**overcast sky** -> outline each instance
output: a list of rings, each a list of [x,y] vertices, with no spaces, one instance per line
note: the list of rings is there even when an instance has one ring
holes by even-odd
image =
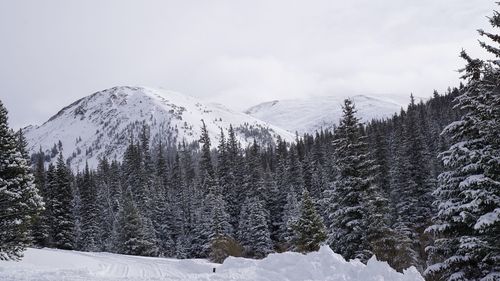
[[[163,88],[221,103],[240,110],[260,102],[278,99],[327,95],[352,95],[356,94],[391,95],[406,98],[412,92],[417,96],[430,96],[434,88],[440,91],[459,83],[457,71],[464,63],[457,56],[462,47],[479,56],[476,28],[488,28],[487,18],[495,6],[492,0],[326,0],[240,1],[236,0],[162,1],[138,1],[0,0],[0,98],[9,109],[11,127],[18,127],[30,124],[41,124],[61,108],[77,99],[97,91],[118,85],[140,85]]]

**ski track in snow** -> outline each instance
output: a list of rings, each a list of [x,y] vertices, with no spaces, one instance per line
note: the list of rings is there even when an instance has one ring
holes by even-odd
[[[86,280],[90,281],[171,280],[190,280],[194,281],[211,280],[251,280],[274,281],[284,280],[291,281],[307,280],[328,281],[347,281],[351,280],[370,281],[424,281],[415,268],[407,269],[404,274],[396,272],[385,263],[372,259],[365,265],[356,260],[347,262],[339,255],[332,252],[328,247],[324,246],[317,252],[306,255],[290,252],[279,254],[272,254],[262,260],[229,257],[222,265],[214,264],[202,259],[189,259],[183,260],[163,258],[155,258],[120,255],[108,253],[91,253],[50,249],[28,249],[22,262],[0,261],[0,280],[17,281],[77,281]],[[213,267],[217,268],[216,273],[212,273]]]

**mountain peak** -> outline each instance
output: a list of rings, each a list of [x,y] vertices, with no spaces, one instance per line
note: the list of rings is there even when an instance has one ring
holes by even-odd
[[[248,109],[245,112],[268,123],[285,129],[293,133],[298,132],[299,134],[308,133],[313,133],[322,128],[330,128],[340,120],[342,113],[341,107],[345,98],[336,96],[325,96],[321,97],[313,97],[298,99],[294,99],[276,100],[259,104]],[[391,100],[373,97],[368,95],[357,95],[350,97],[354,102],[358,111],[358,115],[364,121],[368,121],[375,118],[383,118],[388,117],[399,111],[402,105]]]
[[[294,137],[291,133],[240,112],[233,111],[219,105],[206,104],[192,97],[175,92],[145,87],[119,86],[100,91],[78,100],[60,110],[57,114],[53,116],[41,126],[29,127],[24,131],[29,144],[29,152],[38,152],[39,146],[49,157],[51,162],[60,150],[75,170],[82,169],[87,160],[92,167],[97,166],[98,159],[103,157],[121,159],[131,138],[137,138],[144,124],[150,128],[152,146],[156,145],[161,140],[164,145],[175,145],[181,141],[191,142],[199,140],[201,120],[205,121],[213,144],[217,144],[219,138],[220,130],[227,130],[232,124],[240,142],[244,145],[251,143],[255,137],[260,143],[268,143],[279,136],[288,141],[293,141]]]

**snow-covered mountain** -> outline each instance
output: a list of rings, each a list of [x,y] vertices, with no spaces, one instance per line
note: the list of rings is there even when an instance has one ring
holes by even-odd
[[[317,97],[300,99],[278,100],[262,103],[252,107],[244,112],[266,122],[287,130],[293,133],[298,132],[299,134],[306,133],[312,133],[321,128],[330,128],[339,121],[342,114],[341,106],[343,103],[344,97],[326,96],[324,97]],[[375,118],[381,118],[388,117],[399,111],[403,105],[393,100],[377,98],[364,95],[357,95],[350,98],[354,101],[358,112],[358,116],[364,121],[368,121]]]
[[[105,157],[121,159],[126,148],[130,141],[132,136],[137,137],[145,124],[149,124],[152,144],[157,144],[161,138],[163,143],[175,144],[184,140],[191,142],[199,139],[200,134],[201,120],[205,121],[213,145],[217,145],[221,128],[227,133],[230,123],[234,128],[238,138],[245,146],[255,138],[262,143],[275,139],[278,135],[287,140],[293,141],[293,134],[243,113],[231,110],[219,104],[206,104],[192,97],[168,91],[143,87],[130,87],[122,86],[98,92],[77,101],[62,109],[41,126],[32,126],[25,128],[24,132],[27,139],[29,152],[38,152],[40,148],[53,160],[61,146],[64,157],[69,159],[73,169],[82,169],[87,161],[91,167],[95,167],[99,158]]]

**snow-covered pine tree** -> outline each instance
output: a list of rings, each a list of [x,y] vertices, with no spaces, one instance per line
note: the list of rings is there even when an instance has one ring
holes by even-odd
[[[239,144],[236,138],[234,129],[231,124],[228,131],[228,138],[225,146],[227,159],[228,163],[227,174],[221,183],[223,188],[223,193],[224,199],[227,205],[227,211],[230,216],[230,221],[234,229],[237,230],[240,211],[242,203],[244,200],[244,192],[241,184],[243,177],[242,169],[244,167]]]
[[[405,111],[401,110],[399,115],[394,115],[391,121],[392,129],[389,135],[389,172],[389,188],[388,193],[390,207],[392,218],[392,228],[398,237],[398,246],[396,252],[391,254],[389,250],[387,254],[393,257],[390,261],[393,266],[398,269],[407,268],[412,265],[417,265],[422,261],[418,260],[420,256],[417,250],[418,240],[415,230],[412,216],[413,208],[417,202],[418,198],[412,194],[415,184],[410,178],[410,165],[409,160],[406,154],[407,149],[405,145],[407,138],[405,134],[405,119],[408,117]]]
[[[263,203],[257,198],[247,198],[242,208],[238,233],[238,239],[241,245],[244,247],[246,256],[257,258],[263,258],[272,252],[272,241],[270,237],[270,233],[268,228],[266,214]]]
[[[46,174],[46,191],[44,195],[44,200],[45,208],[44,212],[47,214],[46,218],[46,222],[48,231],[47,246],[50,247],[55,247],[54,242],[54,236],[55,234],[54,229],[56,226],[56,219],[53,212],[54,208],[55,197],[54,193],[57,192],[56,172],[56,168],[54,164],[49,163]]]
[[[187,255],[187,233],[189,229],[189,211],[188,200],[189,196],[186,189],[186,183],[183,176],[182,166],[180,156],[180,152],[176,152],[170,173],[169,186],[171,193],[169,197],[170,212],[172,217],[171,236],[175,244],[175,251],[174,255],[178,258],[185,258]]]
[[[40,148],[40,152],[36,154],[34,162],[34,181],[35,185],[44,201],[44,207],[36,217],[33,223],[32,232],[34,245],[41,247],[49,247],[49,235],[50,231],[48,223],[49,216],[48,209],[49,209],[48,204],[45,200],[49,198],[47,187],[47,182],[46,171],[44,163],[44,154]]]
[[[271,238],[276,246],[276,244],[278,242],[278,236],[274,236],[273,233],[278,235],[278,231],[281,224],[281,218],[280,216],[284,206],[281,205],[280,198],[281,195],[279,190],[277,184],[269,165],[267,165],[263,177],[263,183],[264,191],[263,189],[264,197],[264,201],[268,216],[268,226],[271,234]],[[277,232],[273,232],[274,229],[278,230]]]
[[[151,155],[150,146],[150,129],[147,124],[143,124],[142,129],[140,135],[140,143],[138,147],[138,151],[140,162],[140,167],[139,176],[141,181],[141,185],[135,187],[141,191],[136,194],[135,200],[138,205],[141,215],[147,219],[151,219],[152,215],[152,211],[150,207],[152,203],[153,198],[152,198],[155,191],[155,169]]]
[[[312,169],[311,183],[310,192],[312,198],[317,201],[321,200],[324,192],[325,191],[327,186],[328,186],[327,177],[325,174],[323,167],[319,164],[315,164]]]
[[[229,222],[229,216],[225,209],[225,203],[223,199],[222,195],[212,192],[207,196],[206,201],[212,205],[210,209],[211,209],[212,213],[211,226],[211,231],[210,238],[212,240],[218,236],[226,236],[233,237],[233,230],[232,226]]]
[[[161,256],[171,257],[175,255],[175,243],[172,236],[173,232],[174,217],[172,208],[169,203],[171,203],[174,207],[173,201],[170,201],[167,194],[167,190],[159,184],[158,184],[154,190],[153,197],[151,200],[152,204],[151,209],[151,221],[155,232],[155,236],[158,240],[159,252]],[[158,176],[156,183],[160,182]]]
[[[293,226],[299,218],[300,214],[300,207],[297,198],[296,194],[293,192],[289,192],[286,198],[286,203],[283,209],[283,213],[280,226],[279,232],[280,236],[279,237],[279,241],[281,245],[279,250],[289,250],[292,245],[292,241],[294,236]]]
[[[246,159],[244,186],[245,188],[243,196],[254,198],[255,197],[259,197],[260,200],[264,200],[265,194],[263,194],[264,189],[263,182],[263,172],[261,160],[259,151],[260,149],[255,139],[254,139],[253,143],[247,151],[245,159]]]
[[[329,208],[328,242],[333,250],[348,259],[358,258],[362,261],[366,261],[373,255],[367,240],[367,231],[369,223],[367,214],[368,210],[366,195],[374,180],[374,165],[367,152],[366,141],[359,120],[355,115],[356,111],[352,100],[346,99],[343,106],[343,116],[334,133],[334,161],[336,172],[336,176],[332,189],[325,193]]]
[[[299,160],[298,150],[296,144],[291,144],[288,155],[288,163],[286,169],[286,175],[287,175],[286,179],[287,191],[292,192],[296,195],[299,196],[302,192],[304,188],[304,182],[302,168],[301,163]]]
[[[396,190],[400,195],[400,200],[403,204],[399,214],[403,217],[406,227],[413,232],[412,236],[415,237],[414,250],[417,254],[418,264],[414,264],[417,268],[422,269],[425,253],[421,250],[427,245],[423,236],[425,228],[430,225],[430,221],[433,211],[432,204],[433,198],[431,194],[435,188],[434,181],[431,177],[430,165],[422,165],[422,163],[429,163],[428,149],[425,140],[425,117],[421,115],[414,99],[413,95],[411,95],[411,101],[407,111],[407,116],[404,127],[405,134],[404,143],[405,155],[407,158],[408,167],[407,168],[409,181],[402,189]]]
[[[270,213],[270,217],[271,225],[269,226],[272,239],[277,243],[283,240],[283,229],[287,227],[283,220],[285,213],[284,207],[287,203],[287,198],[289,191],[287,176],[287,162],[288,156],[287,143],[278,136],[277,141],[275,155],[275,167],[273,175],[277,193],[274,194],[275,205]]]
[[[98,206],[101,216],[100,220],[99,237],[101,241],[101,246],[103,251],[113,251],[113,228],[119,210],[120,202],[122,195],[120,176],[120,167],[118,162],[114,159],[110,165],[106,158],[100,160],[96,174],[96,181]]]
[[[414,264],[407,264],[407,261],[412,259],[407,256],[412,253],[409,249],[413,242],[406,236],[402,235],[391,228],[391,215],[389,201],[384,195],[383,191],[376,185],[371,185],[363,199],[366,209],[366,219],[367,223],[366,236],[366,240],[372,253],[376,256],[378,260],[386,261],[394,268],[401,271]],[[406,242],[404,239],[408,239]]]
[[[193,236],[191,242],[191,255],[198,257],[208,257],[211,248],[212,226],[212,217],[213,199],[212,195],[221,193],[221,189],[218,183],[212,162],[211,151],[211,141],[204,121],[202,119],[201,135],[199,141],[202,145],[199,166],[199,185],[195,192],[194,200],[197,204],[194,206],[194,219]]]
[[[20,144],[8,126],[8,121],[7,110],[0,100],[0,260],[19,260],[23,255],[24,250],[31,242],[31,226],[34,219],[43,207],[43,203],[33,182],[34,178],[30,171],[26,157],[24,144]]]
[[[48,177],[49,181],[48,186],[51,195],[50,202],[50,208],[51,222],[50,226],[52,234],[51,236],[54,247],[61,249],[73,249],[75,246],[75,238],[74,234],[75,220],[73,209],[73,192],[71,172],[66,165],[61,152],[60,153],[57,160],[56,167],[52,176]]]
[[[31,166],[30,158],[28,154],[28,152],[26,148],[28,144],[28,143],[25,137],[22,129],[20,129],[15,133],[15,137],[17,142],[17,149],[21,154],[21,156],[25,159],[28,166]]]
[[[304,190],[302,195],[302,199],[300,209],[300,215],[296,221],[292,226],[294,233],[293,239],[294,249],[302,253],[305,253],[319,250],[321,243],[325,241],[327,237],[326,234],[326,230],[321,217],[318,214],[308,191]]]
[[[210,192],[205,197],[203,190],[196,190],[193,200],[197,203],[194,207],[194,218],[192,228],[192,235],[190,243],[190,253],[191,257],[203,258],[207,258],[210,252],[211,243],[210,239],[212,234],[212,207],[213,207],[211,199]]]
[[[212,161],[211,152],[211,141],[204,120],[200,120],[202,121],[201,134],[199,142],[202,144],[201,152],[201,156],[199,165],[200,169],[200,174],[203,180],[215,180],[215,175]],[[206,185],[205,192],[208,192],[209,185]]]
[[[460,120],[449,124],[442,133],[451,136],[452,146],[441,155],[446,171],[439,175],[439,185],[435,193],[437,199],[435,203],[439,210],[434,219],[434,224],[426,230],[436,235],[434,245],[426,248],[431,257],[430,265],[425,272],[426,277],[442,280],[492,280],[500,280],[500,148],[498,135],[500,127],[500,74],[499,51],[500,38],[498,34],[487,33],[481,30],[480,34],[492,40],[495,46],[481,41],[482,47],[495,56],[490,62],[470,58],[464,50],[461,55],[467,62],[462,78],[468,82],[462,90],[462,94],[456,98],[456,107],[460,108],[464,113]],[[500,27],[500,15],[496,11],[489,21],[496,31]]]
[[[124,192],[122,203],[119,210],[113,231],[114,233],[114,240],[115,244],[114,248],[117,253],[144,256],[156,256],[158,250],[155,244],[151,240],[151,233],[147,233],[147,231],[152,231],[152,225],[146,226],[143,224],[151,222],[145,222],[141,217],[138,209],[133,201],[130,189]]]
[[[210,240],[210,247],[209,258],[213,261],[218,262],[222,262],[225,258],[231,254],[231,244],[235,243],[233,236],[233,229],[230,223],[230,218],[225,209],[226,205],[221,194],[210,192],[207,197],[206,200],[212,204],[212,214]]]
[[[97,194],[93,172],[90,171],[87,162],[83,174],[77,177],[77,183],[78,193],[80,197],[80,203],[79,214],[81,218],[80,229],[81,227],[81,250],[86,251],[99,251],[102,247],[102,242],[99,238],[101,222],[102,217],[98,207]]]
[[[158,246],[159,242],[152,220],[150,218],[142,216],[141,218],[142,222],[143,230],[142,229],[143,234],[141,243],[142,245],[142,251],[141,255],[145,256],[149,256],[156,257],[159,255],[159,250]],[[170,240],[164,240],[167,245],[165,248],[169,249],[170,246],[173,246]],[[169,250],[166,254],[172,254]],[[166,238],[169,239],[169,237]]]
[[[130,143],[126,149],[123,157],[123,161],[121,166],[122,174],[123,190],[130,190],[132,196],[132,200],[139,206],[145,196],[144,193],[145,193],[142,170],[140,150],[140,146],[135,144],[132,138]]]

